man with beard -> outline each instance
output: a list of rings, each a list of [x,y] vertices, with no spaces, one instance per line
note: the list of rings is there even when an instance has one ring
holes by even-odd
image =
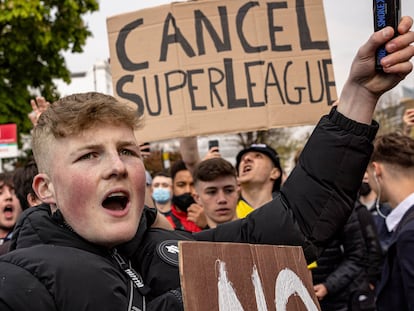
[[[167,217],[174,229],[184,230],[191,232],[198,232],[205,228],[207,224],[202,207],[196,203],[193,197],[195,194],[194,183],[192,175],[182,160],[178,160],[171,166],[171,176],[173,183],[173,192],[171,212]]]

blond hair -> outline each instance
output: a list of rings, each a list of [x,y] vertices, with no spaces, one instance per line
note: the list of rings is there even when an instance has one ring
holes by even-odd
[[[55,102],[44,112],[41,115],[36,126],[33,131],[32,144],[33,153],[40,172],[47,172],[49,151],[53,148],[53,140],[78,135],[83,131],[99,126],[106,125],[121,125],[126,126],[134,130],[139,128],[140,124],[140,119],[137,111],[125,104],[120,103],[118,100],[111,96],[95,92],[89,92],[70,95],[62,98]]]

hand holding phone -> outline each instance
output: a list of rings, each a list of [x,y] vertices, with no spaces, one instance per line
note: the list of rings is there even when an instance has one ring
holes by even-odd
[[[216,138],[215,140],[209,140],[208,143],[208,148],[209,150],[214,147],[220,147],[219,146],[219,142]],[[217,151],[218,152],[219,151],[218,148],[217,148],[216,152]]]
[[[145,158],[149,157],[151,154],[150,145],[151,144],[147,142],[145,143],[144,143],[139,146],[142,157]]]
[[[373,0],[374,27],[374,30],[377,31],[388,26],[394,27],[394,36],[398,36],[398,26],[401,16],[400,4],[400,0]],[[375,70],[382,71],[381,59],[387,55],[387,52],[384,45],[377,49],[376,54]]]

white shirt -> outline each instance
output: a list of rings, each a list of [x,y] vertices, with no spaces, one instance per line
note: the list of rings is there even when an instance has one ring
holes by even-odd
[[[409,210],[412,205],[414,205],[414,193],[410,195],[397,205],[397,207],[393,209],[386,219],[386,224],[389,232],[394,231],[407,211]]]

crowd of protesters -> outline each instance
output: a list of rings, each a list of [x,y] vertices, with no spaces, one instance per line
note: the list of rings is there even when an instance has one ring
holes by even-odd
[[[195,137],[180,139],[181,159],[173,163],[170,169],[146,177],[139,145],[133,135],[138,123],[136,114],[109,96],[96,93],[74,94],[49,105],[42,97],[32,102],[33,142],[34,159],[12,173],[0,174],[0,253],[0,308],[4,310],[60,310],[100,310],[182,310],[181,292],[177,267],[163,263],[154,250],[160,242],[175,240],[227,241],[267,244],[301,245],[313,277],[315,294],[323,310],[414,310],[414,140],[408,136],[413,123],[410,109],[404,116],[405,134],[393,133],[374,138],[379,125],[371,118],[379,96],[399,83],[412,69],[414,33],[410,31],[413,19],[404,17],[399,27],[400,36],[394,38],[389,28],[374,34],[360,49],[353,63],[349,77],[336,107],[320,121],[287,180],[282,184],[284,171],[277,150],[265,144],[253,144],[235,154],[235,166],[221,157],[217,146],[211,148],[204,159],[200,158]],[[375,49],[388,41],[390,55],[384,61],[384,72],[375,72]],[[140,282],[129,288],[131,270]],[[79,263],[77,273],[68,264],[71,259]],[[92,303],[87,295],[101,297]],[[94,108],[93,117],[84,112]],[[55,120],[66,120],[57,126]]]

